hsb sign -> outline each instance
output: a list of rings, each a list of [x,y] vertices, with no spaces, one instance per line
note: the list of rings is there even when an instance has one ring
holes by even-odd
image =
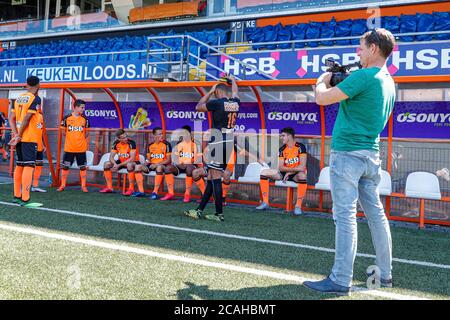
[[[307,79],[316,78],[326,71],[325,60],[332,58],[342,64],[348,64],[359,60],[356,50],[356,46],[341,48],[318,48],[305,50],[270,52],[257,52],[231,55],[249,66],[241,66],[238,61],[222,56],[209,56],[207,61],[238,77],[253,80],[268,79],[263,75],[255,70],[260,71],[278,79],[295,79],[300,78]],[[394,76],[434,75],[450,74],[450,42],[444,41],[436,43],[415,43],[396,46],[387,63],[388,71]],[[207,72],[218,77],[218,71],[212,67],[208,67]]]

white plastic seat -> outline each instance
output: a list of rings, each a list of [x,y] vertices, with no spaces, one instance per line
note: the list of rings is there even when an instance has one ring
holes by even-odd
[[[154,171],[152,171],[148,173],[143,173],[144,176],[156,176],[156,172]]]
[[[285,182],[281,180],[275,182],[275,186],[284,187],[286,187],[297,188],[298,184],[298,183],[291,181],[287,181]]]
[[[95,171],[104,171],[104,163],[108,161],[109,161],[110,153],[105,153],[101,158],[98,164],[93,166],[89,166],[88,169],[88,170]]]
[[[265,169],[269,169],[269,167],[267,166],[263,166],[259,163],[257,162],[253,162],[248,165],[245,171],[244,176],[238,178],[238,182],[243,183],[259,183],[260,181],[260,175],[261,171]]]
[[[89,167],[93,165],[93,161],[94,155],[92,151],[86,151],[86,163],[87,167]],[[69,168],[74,169],[79,169],[78,165],[75,159],[71,167]]]
[[[392,186],[391,177],[389,173],[387,171],[383,170],[381,172],[381,179],[380,183],[378,187],[379,193],[381,195],[387,196],[391,195],[392,191]]]
[[[175,177],[175,178],[180,179],[185,179],[186,178],[186,174],[184,173],[182,173],[176,176]]]
[[[413,172],[408,175],[406,182],[405,193],[406,197],[424,199],[437,200],[441,200],[441,195],[439,183],[437,176],[431,173],[427,172]]]
[[[315,185],[315,189],[322,190],[330,191],[331,190],[330,181],[330,167],[324,167],[321,171],[320,173],[318,182]]]

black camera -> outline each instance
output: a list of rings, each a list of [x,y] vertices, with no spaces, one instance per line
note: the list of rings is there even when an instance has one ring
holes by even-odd
[[[221,82],[226,83],[228,85],[232,85],[232,81],[233,80],[229,79],[228,74],[226,74],[222,76],[221,77],[218,81]]]
[[[328,68],[325,72],[331,72],[332,76],[330,81],[330,85],[333,87],[335,86],[344,80],[349,76],[351,72],[350,70],[353,68],[358,67],[359,70],[362,67],[359,61],[351,64],[345,65],[341,65],[337,62],[330,58],[328,59],[327,59],[325,63]]]

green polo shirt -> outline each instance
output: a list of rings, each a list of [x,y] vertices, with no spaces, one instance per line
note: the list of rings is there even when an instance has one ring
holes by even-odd
[[[379,135],[383,130],[393,110],[395,99],[395,85],[393,80],[386,68],[371,67],[373,68],[365,68],[352,72],[349,77],[337,85],[340,90],[346,94],[349,98],[340,102],[338,114],[334,127],[332,135],[332,149],[338,151],[374,150],[379,152]]]

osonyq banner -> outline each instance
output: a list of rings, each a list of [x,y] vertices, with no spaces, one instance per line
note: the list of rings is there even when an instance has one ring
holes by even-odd
[[[429,101],[425,102],[396,102],[393,117],[394,122],[393,131],[393,137],[405,138],[450,139],[450,102],[442,101]],[[269,133],[273,130],[280,130],[285,127],[293,127],[298,135],[321,136],[321,119],[319,106],[314,103],[276,102],[263,104],[266,127]],[[162,107],[167,130],[175,130],[189,124],[195,131],[206,131],[209,127],[208,114],[195,111],[195,103],[165,102]],[[155,102],[141,103],[128,102],[126,103],[119,103],[125,128],[136,129],[151,129],[162,124],[161,114]],[[88,102],[86,108],[86,115],[91,122],[91,127],[110,128],[118,128],[120,124],[117,110],[112,102]],[[258,104],[247,102],[242,104],[235,128],[237,133],[242,132],[258,132],[261,128],[261,116]],[[325,131],[327,136],[331,136],[336,118],[340,108],[336,105],[325,107],[324,114]],[[387,126],[380,135],[387,138],[388,131]]]

